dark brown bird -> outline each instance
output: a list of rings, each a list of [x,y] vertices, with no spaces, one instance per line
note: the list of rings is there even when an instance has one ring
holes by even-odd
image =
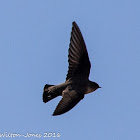
[[[83,99],[85,94],[92,92],[101,87],[96,83],[89,80],[89,76],[90,70],[91,65],[89,59],[88,54],[84,40],[80,30],[76,22],[73,22],[72,25],[73,25],[71,35],[69,47],[69,53],[68,58],[69,66],[67,75],[66,80],[64,83],[57,85],[50,85],[46,84],[44,88],[43,97],[43,102],[45,103],[53,99],[58,96],[62,96],[62,98],[58,104],[53,114],[54,116],[62,114],[68,111],[74,107],[81,99]]]

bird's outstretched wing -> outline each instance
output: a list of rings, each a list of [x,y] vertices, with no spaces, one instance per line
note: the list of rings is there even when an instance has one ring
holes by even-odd
[[[56,108],[53,114],[53,116],[58,115],[60,115],[66,112],[67,112],[75,106],[80,100],[84,98],[84,94],[79,93],[75,90],[69,90],[65,92],[64,91],[63,95],[62,99],[61,99]]]
[[[72,25],[73,25],[71,35],[69,47],[69,53],[68,57],[69,67],[66,79],[67,81],[70,78],[77,76],[82,76],[83,78],[87,78],[89,77],[90,69],[91,65],[89,59],[86,47],[83,37],[79,28],[77,24],[75,23],[77,22],[73,22]]]

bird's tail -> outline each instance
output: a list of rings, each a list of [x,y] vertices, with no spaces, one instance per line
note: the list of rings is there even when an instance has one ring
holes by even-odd
[[[55,85],[50,85],[46,84],[44,87],[43,98],[43,102],[45,103],[53,99],[58,96],[59,96],[59,94],[56,88],[55,89]]]

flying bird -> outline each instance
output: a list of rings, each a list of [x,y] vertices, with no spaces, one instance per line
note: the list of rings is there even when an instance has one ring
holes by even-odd
[[[81,32],[76,22],[73,22],[72,24],[72,28],[70,41],[69,48],[68,52],[69,52],[68,56],[68,60],[69,64],[68,71],[66,78],[66,80],[64,83],[57,85],[50,85],[46,84],[44,87],[43,98],[43,102],[45,103],[57,97],[58,96],[62,96],[62,98],[58,104],[53,114],[53,116],[58,115],[65,114],[63,113],[67,112],[73,108],[78,102],[84,98],[84,95],[94,91],[101,87],[95,82],[90,81],[89,78],[90,71],[91,65],[88,54],[86,46]]]

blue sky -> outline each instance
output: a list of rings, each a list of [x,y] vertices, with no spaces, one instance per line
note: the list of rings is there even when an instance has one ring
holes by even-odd
[[[52,0],[5,0],[1,0],[0,3],[0,81],[1,88],[0,101],[0,133],[11,133],[28,134],[26,133],[42,134],[52,132],[61,134],[61,138],[54,138],[69,140],[74,139],[87,140],[140,140],[140,134],[140,72],[140,20],[139,16],[140,12],[140,1],[136,0],[85,0],[58,1]],[[67,58],[72,21],[76,21],[80,28],[85,40],[91,63],[90,79],[98,83],[102,88],[93,93],[88,94],[74,109],[63,115],[55,117],[51,116],[61,97],[59,97],[46,104],[42,103],[42,95],[44,84],[58,84],[64,82],[67,74],[68,66]],[[16,137],[12,139],[27,139],[23,137]],[[39,139],[48,139],[42,137]],[[0,138],[3,139],[10,139],[8,138]]]

